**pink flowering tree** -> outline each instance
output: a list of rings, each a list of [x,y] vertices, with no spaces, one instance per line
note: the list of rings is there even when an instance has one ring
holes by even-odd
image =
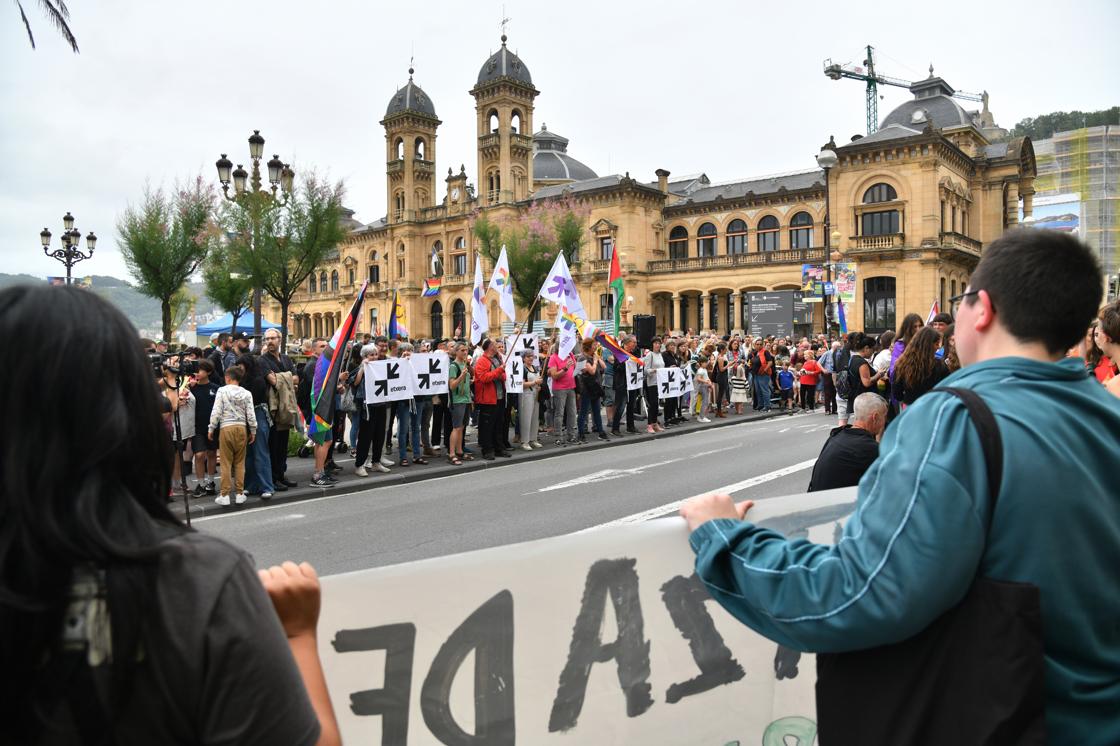
[[[118,218],[117,225],[119,247],[127,267],[141,293],[161,301],[163,340],[169,341],[174,330],[173,307],[181,306],[182,290],[218,241],[219,233],[214,223],[215,196],[212,188],[199,176],[184,185],[178,185],[170,195],[159,189],[153,190],[146,188],[139,206],[128,206]]]

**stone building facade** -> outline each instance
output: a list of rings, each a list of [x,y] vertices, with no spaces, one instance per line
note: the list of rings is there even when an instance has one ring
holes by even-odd
[[[385,217],[365,225],[354,220],[347,239],[294,300],[291,334],[297,338],[331,334],[363,279],[371,280],[362,331],[386,328],[394,290],[401,295],[412,337],[446,337],[467,326],[476,249],[470,226],[478,213],[498,222],[521,215],[534,201],[562,198],[576,202],[586,216],[586,238],[571,271],[593,321],[612,318],[607,279],[611,251],[618,250],[625,275],[624,324],[638,312],[656,315],[659,330],[749,331],[749,292],[801,288],[803,265],[844,264],[855,269],[855,299],[844,307],[849,328],[877,332],[896,327],[904,313],[920,313],[962,291],[986,244],[1030,213],[1036,169],[1032,145],[1027,137],[990,143],[983,113],[962,110],[945,80],[932,76],[912,86],[913,98],[888,114],[878,132],[838,146],[831,138],[825,147],[837,156],[833,167],[713,185],[703,173],[674,179],[663,169],[648,181],[625,175],[600,176],[567,153],[568,140],[543,127],[532,136],[537,91],[526,64],[508,49],[503,35],[501,48],[483,63],[472,91],[477,115],[477,188],[462,165],[437,182],[436,143],[439,121],[432,100],[412,79],[391,98],[385,114],[387,201]],[[801,331],[822,331],[825,324],[825,304],[815,303]],[[422,297],[425,277],[443,279],[438,298]],[[490,294],[492,332],[497,333],[502,318]],[[545,308],[538,319],[549,327],[555,319],[555,309]]]

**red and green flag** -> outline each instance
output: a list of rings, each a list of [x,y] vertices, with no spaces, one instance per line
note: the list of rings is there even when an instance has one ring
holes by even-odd
[[[613,295],[613,311],[614,333],[617,337],[620,332],[621,309],[624,297],[624,288],[619,257],[616,242],[612,247],[611,262],[608,280],[608,286]]]

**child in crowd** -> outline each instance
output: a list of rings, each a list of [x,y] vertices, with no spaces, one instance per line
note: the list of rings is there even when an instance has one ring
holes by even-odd
[[[748,387],[747,368],[744,356],[739,356],[732,365],[730,371],[730,402],[734,405],[736,414],[743,414],[743,405],[750,400]]]
[[[706,416],[715,392],[715,388],[710,375],[710,359],[702,353],[698,358],[694,381],[699,409],[698,413],[697,422],[704,423],[711,423],[710,419]]]
[[[792,402],[795,377],[790,370],[788,359],[781,363],[781,369],[777,375],[779,387],[781,404],[782,410],[788,410]]]
[[[218,505],[229,506],[231,494],[238,505],[247,502],[244,487],[247,448],[254,442],[257,428],[257,424],[251,392],[240,385],[245,375],[245,369],[240,365],[233,365],[225,372],[226,384],[218,390],[209,422],[208,437],[214,438],[214,431],[218,430],[219,448],[222,466],[221,477],[221,493],[214,499]]]
[[[199,364],[199,370],[191,382],[191,388],[195,401],[195,433],[192,443],[192,450],[194,454],[195,472],[198,482],[193,492],[194,497],[217,494],[215,479],[217,472],[217,441],[206,434],[217,393],[220,389],[219,383],[210,379],[215,371],[214,365],[208,360],[201,360]]]

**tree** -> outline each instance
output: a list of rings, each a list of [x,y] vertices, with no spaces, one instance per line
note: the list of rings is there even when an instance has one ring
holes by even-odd
[[[498,225],[482,213],[473,219],[472,229],[483,254],[495,262],[500,255],[502,244],[506,246],[515,299],[522,308],[530,308],[536,300],[537,294],[556,258],[558,252],[563,252],[569,264],[577,263],[585,232],[585,220],[590,211],[568,199],[536,201],[525,211],[512,220]]]
[[[213,220],[214,192],[199,175],[187,186],[177,186],[173,196],[167,197],[161,188],[153,191],[146,187],[141,205],[137,208],[129,206],[118,219],[117,228],[123,258],[141,293],[160,301],[164,340],[170,340],[173,329],[172,299],[199,267],[216,241],[217,233]]]
[[[68,24],[70,16],[69,11],[63,0],[38,0],[39,5],[50,22],[59,32],[71,47],[74,53],[79,53],[77,41]],[[36,46],[30,24],[20,0],[15,0],[21,16],[22,21],[28,34],[30,43],[34,50]]]
[[[173,295],[170,302],[171,312],[171,329],[173,332],[178,329],[189,319],[193,312],[197,298],[186,286],[183,286]]]
[[[228,203],[222,217],[223,227],[231,237],[229,248],[235,264],[243,268],[253,286],[261,288],[281,305],[281,326],[282,344],[286,342],[289,310],[292,299],[303,287],[309,275],[333,253],[345,236],[347,230],[342,223],[344,187],[341,182],[330,184],[310,173],[293,192],[284,206],[276,205],[265,193],[250,195],[237,204]]]
[[[232,252],[228,246],[219,245],[214,247],[203,266],[203,279],[206,286],[206,295],[223,310],[231,314],[232,320],[230,332],[235,332],[238,320],[249,308],[251,303],[252,283],[246,273],[237,273],[238,268],[233,260]]]
[[[1110,109],[1088,112],[1075,111],[1067,112],[1061,111],[1044,114],[1034,118],[1026,118],[1017,123],[1010,133],[1011,137],[1029,136],[1033,141],[1050,138],[1055,132],[1059,132],[1103,125],[1120,125],[1120,107],[1111,107]]]

